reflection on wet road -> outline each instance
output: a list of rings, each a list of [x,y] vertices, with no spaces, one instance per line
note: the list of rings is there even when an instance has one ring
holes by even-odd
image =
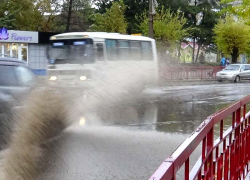
[[[166,157],[172,153],[196,128],[206,117],[235,101],[246,96],[250,93],[248,83],[236,84],[204,85],[154,88],[144,91],[147,101],[137,101],[111,105],[107,107],[101,105],[91,110],[84,112],[81,117],[64,131],[61,136],[48,143],[49,161],[44,162],[48,169],[41,175],[40,179],[58,179],[62,180],[75,179],[102,180],[111,179],[137,180],[148,179]]]

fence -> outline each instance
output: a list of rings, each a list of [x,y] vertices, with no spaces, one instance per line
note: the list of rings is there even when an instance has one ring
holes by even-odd
[[[224,68],[220,66],[183,66],[181,67],[171,67],[161,68],[160,73],[161,78],[163,81],[180,80],[199,80],[212,79],[216,79],[216,73]]]
[[[247,109],[250,105],[250,96],[248,96],[226,108],[212,115],[205,120],[189,138],[184,141],[174,153],[163,162],[155,173],[151,176],[150,180],[176,180],[176,174],[181,167],[184,166],[184,180],[192,180],[196,179],[201,180],[229,180],[227,179],[233,180],[244,179],[250,169],[249,167],[250,155],[250,111],[246,113]],[[198,146],[201,148],[201,155],[190,172],[190,156]],[[215,137],[215,127],[219,127],[219,131],[218,138]],[[225,122],[230,123],[229,128],[225,129]],[[198,145],[201,144],[201,147]]]

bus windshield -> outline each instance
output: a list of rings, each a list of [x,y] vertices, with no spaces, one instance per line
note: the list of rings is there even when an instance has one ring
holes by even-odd
[[[48,49],[47,54],[49,60],[49,64],[85,64],[94,63],[95,59],[94,54],[94,50],[93,43],[92,39],[71,39],[69,40],[55,40],[51,41],[51,45]]]

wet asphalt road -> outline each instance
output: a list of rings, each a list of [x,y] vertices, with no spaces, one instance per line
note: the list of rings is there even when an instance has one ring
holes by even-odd
[[[84,112],[80,121],[80,117],[59,136],[52,140],[47,144],[48,156],[49,161],[44,162],[46,169],[39,179],[54,180],[88,179],[89,180],[139,180],[148,179],[159,166],[165,158],[171,154],[196,128],[206,117],[235,101],[250,94],[250,83],[246,82],[237,84],[233,83],[214,84],[208,85],[176,86],[149,89],[144,92],[147,98],[147,102],[135,101],[129,103],[112,105],[108,107],[102,106],[91,111]]]
[[[85,114],[85,124],[76,122],[66,129],[56,140],[52,141],[49,146],[50,161],[46,163],[49,167],[46,172],[42,175],[41,179],[60,179],[64,180],[73,179],[104,180],[108,179],[137,180],[148,179],[152,173],[156,170],[163,160],[175,150],[206,117],[233,102],[238,100],[246,95],[250,94],[249,83],[233,84],[224,84],[184,86],[157,88],[150,89],[146,91],[149,103],[144,104],[139,102],[132,104],[103,108],[89,114]]]

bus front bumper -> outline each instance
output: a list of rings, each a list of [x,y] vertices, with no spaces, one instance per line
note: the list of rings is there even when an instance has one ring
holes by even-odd
[[[49,80],[48,83],[48,85],[53,87],[70,88],[78,88],[91,89],[95,87],[96,85],[96,83],[92,80],[77,81],[75,80],[52,80],[54,81]]]

